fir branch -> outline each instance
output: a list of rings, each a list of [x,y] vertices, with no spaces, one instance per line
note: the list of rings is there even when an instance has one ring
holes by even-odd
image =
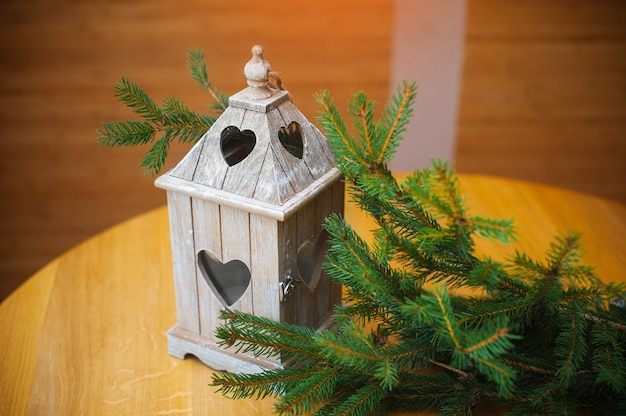
[[[262,355],[269,357],[279,357],[283,359],[298,358],[302,360],[309,359],[324,360],[324,358],[310,341],[313,336],[313,331],[309,328],[276,322],[266,318],[235,310],[222,310],[219,318],[228,321],[216,329],[216,336],[222,340],[219,345],[233,347],[242,352],[251,352],[257,356]]]
[[[454,219],[453,209],[446,200],[445,195],[441,194],[441,187],[439,182],[440,178],[434,169],[427,168],[408,176],[404,183],[405,190],[413,198],[419,201],[420,205],[427,207],[439,218]],[[433,163],[440,163],[440,162],[433,160]]]
[[[556,394],[558,394],[560,387],[555,382],[551,381],[551,382],[541,384],[538,388],[534,389],[528,398],[530,403],[529,408],[533,410],[544,410],[548,403],[556,401],[555,398]],[[559,413],[547,413],[556,415]]]
[[[191,49],[186,53],[187,62],[187,66],[190,72],[190,76],[200,88],[206,91],[211,91],[212,87],[211,82],[209,81],[207,69],[204,57],[204,51],[201,49]],[[217,100],[217,97],[213,97]]]
[[[587,305],[601,307],[605,300],[604,298],[605,290],[601,287],[592,287],[590,288],[575,286],[564,289],[562,296],[562,302],[571,306],[575,306],[577,309]]]
[[[389,393],[388,402],[393,403],[392,408],[406,410],[426,410],[441,409],[450,397],[453,392],[461,387],[457,380],[449,376],[448,372],[440,372],[437,374],[418,374],[404,375],[402,381],[394,390]]]
[[[389,244],[393,244],[398,254],[398,260],[413,268],[414,272],[419,273],[424,281],[439,282],[444,282],[452,287],[459,286],[466,282],[466,275],[470,266],[469,262],[465,261],[456,253],[445,244],[445,240],[439,240],[439,244],[435,246],[431,251],[428,246],[422,247],[423,240],[418,238],[414,241],[409,240],[397,234],[390,233],[386,236]]]
[[[163,166],[170,148],[170,143],[172,139],[172,133],[167,132],[153,144],[145,155],[140,165],[142,167],[144,167],[146,172],[159,172]]]
[[[172,132],[178,138],[180,143],[193,143],[206,132],[215,121],[214,117],[200,114],[191,110],[187,107],[179,100],[175,98],[165,97],[163,105],[163,112],[165,115],[165,129]]]
[[[499,390],[499,395],[504,398],[509,397],[515,392],[515,372],[509,367],[498,359],[491,359],[489,360],[481,358],[477,358],[478,366],[479,369],[482,373],[487,375],[491,380],[495,382]]]
[[[588,313],[583,313],[583,317],[590,322],[595,323],[600,323],[605,324],[614,328],[626,334],[626,324],[620,322],[616,319],[611,319],[604,316],[597,316],[596,314]]]
[[[344,289],[343,300],[346,302],[345,306],[337,307],[333,316],[330,317],[332,323],[343,323],[347,321],[352,321],[358,324],[363,325],[388,316],[388,308],[384,305],[377,304],[375,295],[368,296],[347,286]]]
[[[248,373],[233,374],[225,372],[213,373],[211,386],[218,387],[217,391],[230,398],[235,399],[253,398],[260,399],[270,396],[276,396],[281,395],[312,375],[319,372],[319,368],[299,367],[293,367],[274,370],[265,370],[259,373],[248,374]]]
[[[328,92],[317,96],[322,108],[321,120],[349,186],[350,196],[377,221],[372,244],[366,243],[340,216],[331,216],[324,225],[332,237],[324,271],[345,287],[344,298],[350,304],[337,309],[333,320],[338,326],[332,331],[302,330],[236,312],[224,313],[227,323],[218,332],[224,343],[238,350],[288,359],[295,365],[253,377],[216,377],[219,387],[233,397],[263,397],[278,393],[276,411],[291,414],[315,411],[320,416],[342,414],[368,415],[395,408],[436,410],[445,414],[472,413],[483,399],[508,406],[512,414],[557,414],[563,408],[569,412],[594,406],[615,409],[614,403],[626,403],[625,313],[606,303],[616,298],[624,298],[624,286],[601,284],[589,267],[580,264],[579,236],[570,233],[556,238],[542,262],[519,252],[503,264],[474,254],[474,239],[484,236],[506,242],[514,239],[512,220],[497,220],[469,215],[451,166],[434,160],[433,167],[413,173],[402,183],[397,182],[385,164],[399,138],[394,136],[405,125],[410,99],[405,93],[395,96],[378,123],[373,121],[374,106],[363,92],[355,95],[349,111],[356,136],[350,134]],[[481,296],[461,296],[447,291],[456,287],[481,290]]]
[[[379,296],[387,296],[393,298],[389,280],[385,278],[384,265],[378,263],[371,254],[371,250],[365,241],[361,239],[345,221],[336,215],[330,215],[326,221],[326,228],[330,235],[330,247],[327,257],[335,261],[330,260],[326,269],[337,281],[352,288],[358,292],[364,292],[375,293]],[[360,279],[353,279],[355,272],[360,275]]]
[[[450,303],[450,299],[444,285],[437,285],[431,293],[433,294],[441,313],[440,315],[444,320],[446,329],[457,350],[461,350],[462,348],[458,335],[459,330],[455,322],[455,318],[453,316],[453,312]]]
[[[99,136],[100,143],[104,146],[113,147],[130,146],[134,146],[146,144],[154,139],[157,129],[151,123],[143,121],[116,121],[118,122],[103,123],[103,130],[97,129],[96,131]]]
[[[581,253],[579,243],[580,233],[567,233],[569,234],[557,236],[556,240],[551,243],[550,249],[547,254],[548,258],[548,264],[547,268],[557,273],[569,264],[577,261],[580,259]]]
[[[410,176],[402,186],[402,190],[397,195],[398,203],[402,204],[411,215],[423,226],[434,229],[439,229],[440,227],[436,220],[434,219],[433,215],[426,210],[422,201],[416,201],[414,192],[412,195],[412,191],[416,189],[421,189],[421,187],[413,185],[409,181]]]
[[[213,386],[231,398],[277,397],[276,412],[290,414],[317,411],[319,415],[371,415],[393,408],[438,410],[446,414],[469,414],[485,399],[509,406],[513,414],[563,414],[600,406],[610,413],[626,405],[626,311],[608,302],[626,298],[624,285],[603,285],[590,267],[581,264],[580,233],[570,232],[558,235],[541,262],[519,252],[504,264],[474,254],[474,237],[486,237],[506,242],[514,240],[513,221],[469,216],[452,165],[434,159],[432,167],[414,172],[399,184],[387,166],[409,121],[416,94],[415,84],[404,83],[399,86],[377,121],[373,121],[376,105],[364,92],[355,94],[348,108],[354,132],[349,131],[328,91],[315,96],[321,107],[320,119],[354,201],[377,221],[373,244],[368,244],[342,219],[334,215],[325,223],[332,240],[325,269],[334,280],[345,285],[345,298],[350,304],[337,310],[333,319],[339,330],[316,331],[232,310],[221,313],[226,322],[216,330],[223,346],[242,352],[280,358],[286,367],[255,374],[213,374]],[[137,84],[123,77],[114,87],[114,95],[142,119],[107,123],[97,130],[98,140],[107,147],[151,145],[141,164],[153,175],[162,169],[172,141],[194,143],[214,123],[215,117],[193,111],[176,98],[165,98],[160,106]],[[202,49],[188,51],[187,62],[192,80],[211,96],[217,116],[225,110],[229,100],[209,80]],[[448,288],[482,289],[481,298],[448,294]],[[425,374],[424,369],[436,370],[437,374]]]
[[[524,371],[527,371],[543,375],[555,375],[556,371],[551,366],[547,366],[543,363],[538,360],[534,360],[530,363],[528,359],[522,356],[512,354],[505,357],[506,358],[501,358],[502,362],[512,367],[517,368]]]
[[[317,337],[317,342],[321,348],[322,354],[327,357],[330,357],[341,365],[345,365],[365,371],[369,370],[380,358],[371,345],[366,340],[364,336],[355,336],[353,333],[350,337],[343,333],[335,334],[326,331],[321,336]]]
[[[544,276],[548,274],[548,270],[539,262],[529,257],[524,253],[516,251],[514,257],[511,262],[511,266],[514,271],[517,271],[519,276],[528,276],[529,280],[532,280],[537,277]]]
[[[323,91],[316,95],[315,99],[321,107],[320,115],[318,118],[334,151],[343,157],[337,158],[339,162],[339,167],[344,175],[349,179],[353,179],[352,170],[348,168],[354,168],[359,166],[368,165],[361,143],[355,141],[349,133],[347,128],[332,97],[328,91]]]
[[[378,153],[376,161],[376,165],[380,165],[381,163],[390,161],[403,133],[412,113],[412,105],[415,99],[417,91],[417,87],[415,83],[409,84],[405,82],[398,87],[396,94],[391,99],[389,103],[383,111],[382,119],[380,125],[382,142],[376,144],[376,152]]]
[[[594,367],[598,369],[596,381],[600,383],[607,383],[613,391],[618,394],[624,394],[626,391],[626,376],[622,370],[626,365],[626,359],[624,346],[619,340],[619,335],[618,331],[605,324],[593,325],[591,336],[594,349],[593,360]]]
[[[468,274],[467,281],[467,285],[471,287],[480,287],[485,289],[490,294],[494,294],[500,287],[500,283],[506,276],[501,263],[493,261],[492,259],[486,258],[476,264]]]
[[[387,390],[382,386],[375,384],[370,384],[360,388],[339,406],[335,410],[334,414],[338,416],[348,416],[371,415],[383,400],[387,394]]]
[[[111,123],[103,123],[103,128],[95,130],[102,145],[118,147],[143,145],[155,141],[144,156],[140,166],[145,167],[145,172],[154,175],[159,173],[163,167],[169,152],[171,142],[175,140],[181,143],[194,143],[208,130],[215,120],[214,116],[202,114],[192,111],[177,98],[165,98],[163,103],[160,107],[138,84],[123,77],[114,87],[114,96],[144,120],[140,121],[119,121]],[[224,111],[229,103],[226,96],[211,85],[206,72],[206,65],[204,61],[204,53],[200,50],[191,50],[187,55],[187,62],[193,80],[204,90],[209,92],[215,101],[213,107],[218,115]],[[158,133],[162,136],[157,139]]]
[[[121,101],[134,112],[146,120],[157,125],[162,125],[164,120],[162,112],[155,102],[145,92],[138,84],[123,77],[114,87],[114,97],[118,98]]]
[[[207,71],[206,64],[204,57],[204,51],[201,49],[193,49],[188,51],[186,56],[187,60],[187,65],[190,71],[190,75],[191,77],[201,89],[210,93],[214,101],[211,106],[220,115],[228,106],[228,97],[218,89],[212,85],[209,79]]]
[[[438,367],[440,367],[450,372],[455,373],[464,379],[472,378],[472,377],[469,373],[464,371],[460,369],[444,363],[442,362],[437,361],[433,359],[429,359],[429,363]]]
[[[134,146],[142,144],[147,144],[156,138],[157,133],[162,133],[161,137],[155,141],[144,156],[140,166],[144,167],[146,173],[155,174],[159,173],[163,166],[169,152],[171,142],[176,139],[181,143],[195,142],[208,130],[214,121],[213,117],[202,115],[192,111],[182,104],[178,99],[166,98],[162,107],[159,107],[139,85],[125,78],[115,85],[115,96],[145,120],[143,121],[126,121],[111,123],[103,123],[104,130],[97,130],[99,140],[102,145],[119,147],[124,146]]]
[[[532,315],[536,306],[534,302],[525,299],[503,304],[499,302],[492,304],[488,302],[484,302],[473,309],[471,315],[460,320],[459,324],[478,325],[482,324],[485,322],[513,316],[520,322],[528,322],[532,317]]]
[[[561,268],[560,272],[563,278],[568,280],[570,286],[574,287],[579,284],[598,285],[603,285],[595,273],[595,269],[593,267],[585,265],[568,265]]]
[[[519,279],[516,279],[511,276],[505,274],[499,278],[498,282],[498,286],[507,292],[518,296],[524,298],[528,296],[529,289],[528,285]]]
[[[488,338],[481,341],[473,345],[464,348],[463,351],[466,353],[473,353],[478,350],[492,346],[497,343],[501,340],[508,334],[508,330],[505,328],[498,328],[495,333]]]
[[[467,219],[468,224],[471,230],[477,233],[481,236],[499,240],[504,243],[507,243],[517,239],[516,238],[514,231],[513,219],[497,219],[485,218],[478,216],[473,216]]]
[[[380,380],[381,386],[390,391],[399,381],[398,369],[396,365],[390,360],[381,360],[372,368],[369,369],[374,371],[372,373],[375,378]]]
[[[566,388],[572,386],[575,380],[575,376],[578,371],[587,352],[587,345],[584,340],[587,327],[585,320],[580,314],[563,312],[561,320],[562,326],[559,336],[557,337],[554,351],[559,367],[556,374],[561,384]]]
[[[373,146],[374,136],[376,134],[375,127],[373,120],[374,112],[377,105],[373,102],[368,100],[366,92],[359,92],[353,96],[353,101],[349,103],[349,112],[353,117],[356,134],[363,139],[366,144],[367,151],[372,161],[376,158]]]
[[[317,372],[309,374],[308,377],[284,395],[274,407],[277,413],[282,414],[300,414],[307,413],[316,408],[325,400],[331,397],[334,391],[335,386],[339,380],[340,370],[331,368],[318,368]]]
[[[446,200],[446,204],[440,204],[441,207],[445,207],[445,211],[448,216],[455,221],[465,220],[465,211],[463,203],[463,198],[459,195],[457,179],[452,173],[448,167],[447,163],[436,160],[432,162],[438,184],[443,190],[442,194]]]

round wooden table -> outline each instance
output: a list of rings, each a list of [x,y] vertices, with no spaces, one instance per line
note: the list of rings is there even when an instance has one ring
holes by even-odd
[[[0,415],[17,415],[266,415],[272,412],[272,399],[230,401],[208,386],[213,371],[194,358],[182,360],[168,356],[166,331],[176,323],[167,214],[165,208],[160,208],[132,219],[94,237],[61,256],[33,276],[0,305]],[[500,260],[518,249],[540,259],[558,231],[570,228],[582,231],[586,254],[583,261],[595,267],[599,276],[606,281],[626,281],[626,207],[617,203],[578,193],[524,182],[480,176],[460,175],[461,186],[473,213],[485,216],[515,218],[518,230],[518,241],[508,246],[480,240],[477,248]],[[347,206],[346,218],[363,234],[373,226],[353,207]]]

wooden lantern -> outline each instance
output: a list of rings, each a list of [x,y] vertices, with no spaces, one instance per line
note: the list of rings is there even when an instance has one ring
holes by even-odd
[[[177,166],[156,180],[156,186],[167,190],[178,322],[168,333],[169,353],[180,358],[191,353],[214,369],[241,372],[252,372],[281,365],[278,361],[264,360],[220,348],[213,332],[219,324],[218,312],[227,307],[280,321],[317,328],[323,326],[341,299],[341,290],[321,269],[326,249],[327,236],[322,226],[325,216],[343,212],[344,195],[340,172],[336,169],[333,156],[326,139],[292,104],[288,92],[268,87],[269,63],[263,59],[261,46],[254,46],[252,58],[243,69],[249,86],[229,98],[229,106],[209,130]]]

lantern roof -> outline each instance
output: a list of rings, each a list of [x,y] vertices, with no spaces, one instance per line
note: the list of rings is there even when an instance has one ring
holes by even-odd
[[[236,206],[252,212],[261,213],[283,220],[301,205],[315,196],[325,188],[325,184],[340,177],[332,152],[324,135],[294,106],[287,91],[273,88],[269,85],[270,64],[263,58],[263,48],[257,45],[252,48],[252,57],[244,67],[248,87],[229,97],[229,106],[191,150],[174,168],[157,179],[155,186],[223,204]]]

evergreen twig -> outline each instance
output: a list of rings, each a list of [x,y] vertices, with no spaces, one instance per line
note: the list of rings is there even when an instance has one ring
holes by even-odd
[[[191,50],[187,55],[187,63],[192,79],[204,90],[210,93],[214,101],[212,107],[216,115],[210,115],[198,113],[190,109],[179,100],[175,98],[166,97],[160,106],[136,83],[123,77],[114,87],[114,96],[134,112],[141,117],[142,121],[129,120],[104,123],[102,129],[97,129],[98,140],[103,146],[116,147],[144,145],[153,142],[151,146],[144,156],[140,166],[144,168],[146,173],[153,175],[158,174],[164,166],[172,141],[176,140],[181,143],[194,143],[208,130],[215,120],[226,108],[228,104],[227,97],[212,85],[208,79],[203,50]]]
[[[416,94],[415,84],[402,83],[375,122],[376,105],[363,93],[356,93],[347,109],[353,123],[345,122],[328,91],[315,96],[321,107],[320,120],[346,181],[351,198],[377,222],[373,243],[366,243],[341,216],[331,215],[324,224],[331,237],[325,270],[336,282],[343,284],[347,305],[337,309],[332,319],[337,329],[316,331],[232,310],[223,311],[220,319],[226,320],[216,333],[223,347],[282,360],[290,365],[256,374],[214,373],[212,385],[232,399],[276,397],[275,411],[280,414],[377,415],[392,409],[433,410],[442,415],[470,415],[485,401],[501,404],[513,415],[563,415],[591,409],[614,415],[626,408],[626,287],[622,284],[604,284],[589,266],[581,265],[581,234],[572,231],[557,236],[542,261],[519,252],[504,263],[474,253],[474,239],[485,237],[507,243],[515,239],[512,219],[492,219],[468,214],[453,168],[447,163],[435,160],[432,167],[416,171],[400,183],[386,166],[397,148],[410,117]],[[123,78],[115,87],[115,96],[142,119],[104,123],[97,139],[105,146],[134,146],[152,144],[141,164],[153,175],[161,169],[172,141],[195,142],[212,124],[215,117],[194,112],[177,99],[167,97],[159,106],[135,83]],[[191,77],[214,100],[212,107],[218,115],[228,107],[227,97],[210,83],[202,50],[192,50],[186,55]],[[460,296],[453,291],[459,287],[481,292],[481,296]]]
[[[301,364],[284,368],[285,374],[301,373],[309,382],[281,392],[259,385],[259,394],[274,394],[280,414],[355,415],[381,414],[390,409],[431,409],[443,415],[471,414],[484,400],[506,405],[511,414],[569,414],[599,407],[608,415],[626,405],[626,332],[626,313],[609,305],[610,300],[626,297],[623,285],[604,285],[589,266],[581,265],[580,234],[570,232],[557,236],[542,262],[518,252],[505,264],[474,254],[474,240],[482,236],[508,243],[515,239],[512,219],[492,219],[468,214],[453,169],[446,163],[434,160],[432,168],[416,171],[399,184],[386,166],[407,123],[416,89],[413,84],[402,84],[376,123],[374,119],[375,106],[364,93],[357,93],[348,108],[353,130],[348,128],[328,92],[316,96],[321,106],[321,121],[354,201],[379,224],[371,244],[365,242],[339,215],[329,216],[325,226],[332,238],[325,269],[336,282],[343,284],[347,306],[337,310],[333,319],[339,330],[312,332],[310,339],[297,341],[319,352],[319,357],[310,356]],[[264,376],[242,385],[230,381],[233,375],[214,374],[213,384],[250,395]],[[266,333],[263,327],[248,327],[250,349],[273,355],[263,347]],[[482,290],[482,297],[460,296],[447,290],[458,286]],[[282,335],[277,341],[276,351],[292,348],[292,335]],[[242,341],[221,330],[217,333],[226,343]],[[314,368],[320,371],[319,376],[308,376]],[[249,321],[245,314],[231,319]],[[270,386],[276,376],[272,373],[267,379]]]

